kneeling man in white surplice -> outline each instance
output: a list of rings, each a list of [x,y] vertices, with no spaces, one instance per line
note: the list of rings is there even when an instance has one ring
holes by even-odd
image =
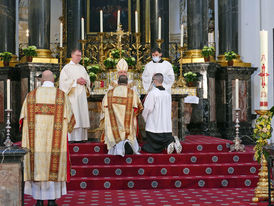
[[[136,138],[137,128],[137,115],[143,110],[142,104],[138,96],[134,90],[130,89],[127,85],[128,79],[126,75],[120,75],[118,81],[118,86],[108,91],[103,99],[102,104],[102,110],[104,117],[104,141],[107,146],[108,154],[125,156],[123,155],[128,154],[139,154],[139,145]]]

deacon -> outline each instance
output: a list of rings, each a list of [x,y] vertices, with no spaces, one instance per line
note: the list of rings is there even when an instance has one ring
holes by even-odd
[[[151,61],[145,65],[145,67],[144,71],[142,75],[142,81],[145,91],[148,91],[151,86],[152,78],[155,73],[159,73],[163,74],[164,78],[163,86],[167,92],[168,91],[171,95],[171,88],[174,82],[174,72],[172,66],[169,62],[162,59],[161,60],[162,54],[161,49],[159,48],[154,48],[152,51],[152,61]]]
[[[161,73],[157,73],[153,76],[152,81],[153,87],[148,94],[145,100],[144,105],[144,109],[142,115],[146,123],[146,128],[145,126],[146,134],[146,142],[143,146],[142,149],[147,152],[152,153],[161,153],[167,147],[167,153],[170,154],[174,151],[174,147],[179,154],[182,150],[182,147],[177,137],[174,138],[172,135],[171,108],[171,104],[172,100],[171,98],[171,94],[167,92],[163,86],[164,78]]]
[[[134,90],[130,89],[127,85],[128,79],[126,75],[121,75],[118,80],[118,86],[113,89],[109,90],[103,99],[102,104],[102,110],[104,117],[104,136],[104,141],[107,146],[108,154],[125,156],[123,155],[127,154],[139,154],[139,145],[136,138],[137,128],[137,115],[143,110],[142,104],[138,96]]]
[[[47,70],[42,73],[42,86],[32,91],[27,95],[22,108],[20,116],[20,126],[23,124],[22,137],[22,147],[26,147],[30,150],[25,157],[24,162],[24,170],[25,194],[32,195],[37,201],[36,206],[43,206],[43,200],[48,200],[48,205],[51,206],[56,205],[55,200],[66,194],[66,181],[69,181],[68,149],[67,134],[72,130],[75,123],[74,117],[71,111],[70,103],[65,93],[59,89],[54,87],[54,77],[51,71]]]
[[[88,137],[88,128],[90,127],[90,123],[88,107],[87,96],[89,96],[91,91],[90,86],[90,79],[88,74],[83,66],[78,63],[81,61],[81,51],[78,49],[76,49],[71,52],[71,57],[72,59],[69,64],[65,65],[61,72],[60,77],[59,85],[61,90],[65,92],[68,96],[72,106],[72,110],[75,116],[76,124],[72,132],[73,133],[68,134],[68,140],[76,142],[83,141],[87,141]]]

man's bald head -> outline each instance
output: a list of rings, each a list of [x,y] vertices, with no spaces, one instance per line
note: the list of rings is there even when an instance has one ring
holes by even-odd
[[[53,73],[49,70],[45,70],[42,74],[42,80],[41,78],[42,83],[46,81],[50,81],[54,83],[54,77]]]

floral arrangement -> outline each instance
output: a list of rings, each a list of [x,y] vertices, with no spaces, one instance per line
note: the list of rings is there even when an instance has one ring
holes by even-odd
[[[198,76],[197,73],[191,72],[186,72],[188,73],[184,73],[184,77],[186,82],[194,82],[198,80]]]
[[[256,144],[254,148],[255,154],[254,156],[259,163],[261,162],[262,155],[265,155],[266,159],[268,155],[262,148],[268,144],[268,142],[267,140],[271,138],[272,129],[271,125],[271,121],[273,116],[273,109],[271,109],[271,110],[260,116],[256,119],[256,122],[255,127],[253,131],[253,137],[256,141]]]
[[[207,58],[214,55],[215,49],[216,48],[212,47],[204,46],[202,50],[202,55],[206,58]]]
[[[120,51],[116,49],[115,49],[111,51],[111,57],[108,57],[108,58],[104,60],[104,64],[107,69],[114,68],[120,59]],[[126,57],[126,53],[125,50],[122,50],[121,56],[125,59],[128,64],[128,66],[135,66],[136,64],[136,59],[133,57],[129,57],[131,56]]]
[[[232,60],[237,58],[237,54],[233,51],[229,51],[224,53],[226,61],[227,60],[228,61],[232,61]]]
[[[87,66],[87,71],[89,75],[91,83],[92,82],[94,82],[97,78],[97,74],[101,71],[99,66],[98,64],[94,64],[94,65]]]
[[[36,53],[37,47],[35,46],[27,46],[29,47],[25,48],[22,50],[24,55],[28,57],[28,56],[31,57],[37,56],[37,51]]]
[[[172,63],[172,67],[175,74],[178,74],[179,72],[179,67],[173,64]]]
[[[12,57],[12,53],[8,52],[4,52],[0,53],[0,59],[4,61],[5,62],[10,62],[10,61]]]
[[[136,59],[133,57],[127,57],[129,58],[125,58],[126,62],[127,62],[128,66],[135,66],[136,64]]]

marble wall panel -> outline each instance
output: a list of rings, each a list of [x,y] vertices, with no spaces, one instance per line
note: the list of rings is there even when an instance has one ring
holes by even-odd
[[[210,109],[209,107],[210,111],[210,122],[215,121],[216,121],[216,100],[215,83],[215,78],[210,78],[208,79],[209,85],[209,103]]]
[[[0,164],[0,205],[6,206],[9,205],[15,206],[23,204],[22,203],[22,190],[21,192],[22,186],[22,178],[20,166],[21,163],[4,163]]]

